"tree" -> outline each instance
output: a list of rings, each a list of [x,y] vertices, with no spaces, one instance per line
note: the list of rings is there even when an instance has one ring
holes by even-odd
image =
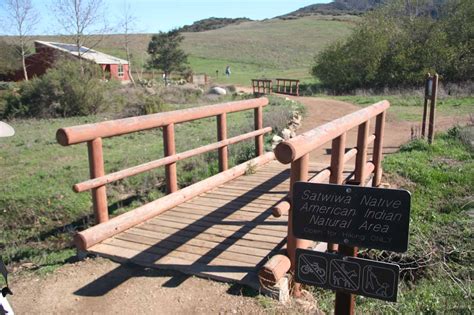
[[[28,76],[26,62],[25,60],[28,53],[28,43],[29,43],[31,34],[39,20],[39,16],[38,14],[32,5],[31,0],[5,0],[5,7],[11,26],[14,30],[16,37],[15,43],[18,47],[18,52],[21,56],[24,79],[28,81]]]
[[[148,53],[150,56],[149,67],[161,70],[165,73],[165,78],[166,80],[173,71],[181,71],[185,69],[185,64],[187,64],[187,56],[182,49],[178,48],[184,38],[177,29],[166,32],[161,32],[158,34],[153,35],[148,47]]]
[[[131,12],[131,7],[129,3],[125,3],[123,13],[119,27],[123,33],[123,45],[126,55],[126,59],[128,63],[128,75],[133,85],[135,86],[135,82],[132,75],[132,59],[131,61],[132,56],[130,48],[132,42],[132,38],[130,34],[134,26],[136,18]]]
[[[83,73],[84,69],[81,56],[88,51],[82,48],[85,44],[86,39],[91,39],[93,34],[98,35],[96,34],[103,35],[107,30],[106,21],[103,15],[104,7],[103,0],[53,0],[52,5],[52,10],[60,25],[66,33],[66,35],[72,35],[77,51],[78,56],[80,61],[81,71]],[[88,46],[89,48],[93,48],[99,44],[102,39],[102,36],[96,37],[94,41],[89,41]]]
[[[0,40],[0,81],[9,79],[10,75],[18,71],[21,67],[21,63],[18,57],[18,51],[20,51],[20,47],[13,45],[8,43],[3,40]]]

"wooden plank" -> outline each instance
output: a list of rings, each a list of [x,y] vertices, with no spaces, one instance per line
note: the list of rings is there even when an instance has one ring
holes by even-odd
[[[254,267],[256,263],[250,263],[239,261],[237,265],[235,260],[218,258],[211,256],[205,256],[198,254],[188,252],[184,252],[177,250],[169,250],[169,249],[152,246],[148,244],[136,243],[136,242],[120,240],[114,237],[103,242],[110,245],[114,245],[118,247],[126,248],[148,253],[155,254],[161,258],[167,256],[179,258],[183,260],[188,261],[191,265],[192,263],[215,264],[225,266],[234,266],[239,265],[243,266]]]
[[[208,233],[208,231],[201,233],[196,233],[191,231],[181,230],[177,228],[161,226],[143,224],[133,228],[136,229],[147,230],[153,232],[160,232],[169,234],[173,236],[177,236],[196,239],[199,240],[205,240],[218,243],[224,243],[226,244],[231,243],[240,244],[243,246],[245,246],[267,250],[273,250],[276,246],[274,242],[269,242],[253,240],[245,239],[237,239]]]
[[[228,260],[232,262],[241,262],[247,264],[256,265],[261,261],[262,257],[261,257],[228,251],[186,244],[163,240],[158,240],[142,235],[131,233],[127,233],[123,232],[112,239],[135,243],[142,245],[152,246],[152,248],[156,248],[161,250],[165,253],[173,253],[180,252],[188,254],[194,254],[202,257],[206,257],[206,261],[212,258],[216,258]]]
[[[249,190],[246,192],[242,190],[238,190],[230,188],[225,187],[221,187],[221,188],[212,191],[212,193],[217,194],[221,194],[230,196],[239,197],[243,195],[261,199],[262,200],[275,201],[282,200],[280,199],[286,195],[286,193],[272,194],[267,194],[264,192],[260,192],[252,190]]]
[[[235,199],[233,200],[225,200],[206,198],[200,197],[194,199],[187,202],[189,204],[214,205],[216,208],[225,206],[228,207],[238,206],[247,207],[251,207],[257,210],[257,209],[261,209],[263,213],[263,211],[267,210],[272,206],[268,204],[261,204],[255,203],[249,204],[249,202],[245,201],[240,201]]]
[[[225,219],[208,215],[204,215],[196,213],[184,212],[177,212],[171,211],[167,213],[166,212],[166,216],[177,218],[189,219],[198,220],[203,222],[207,222],[219,225],[230,225],[255,227],[262,230],[278,231],[282,232],[286,232],[286,226],[281,224],[278,222],[273,222],[267,221],[266,223],[264,219],[255,218],[251,220],[247,218],[242,219],[237,217],[230,217]]]
[[[206,233],[213,234],[228,238],[241,238],[251,240],[263,241],[272,243],[277,244],[281,242],[283,238],[280,236],[267,235],[267,234],[262,235],[248,232],[239,231],[240,228],[235,227],[232,229],[226,229],[218,227],[210,227],[186,224],[176,222],[167,220],[151,220],[147,222],[147,225],[154,225],[158,227],[160,226],[177,228],[178,229],[182,229],[186,231],[191,231],[194,233]]]
[[[201,209],[205,211],[211,212],[222,213],[234,213],[238,212],[243,214],[241,215],[247,215],[251,216],[255,213],[261,214],[266,213],[271,214],[271,210],[270,207],[261,208],[259,209],[252,206],[244,206],[240,207],[234,204],[227,205],[227,204],[218,208],[210,202],[204,202],[205,201],[210,201],[203,198],[203,202],[198,203],[191,203],[189,202],[181,204],[178,208],[197,209]],[[280,220],[280,218],[270,218],[268,219],[275,220]]]
[[[197,239],[192,237],[187,237],[154,231],[147,230],[145,229],[133,228],[124,233],[126,234],[129,233],[133,234],[142,235],[153,239],[157,244],[159,240],[160,241],[167,241],[172,242],[178,244],[185,244],[199,246],[211,249],[224,249],[228,251],[233,252],[242,253],[259,257],[263,257],[273,250],[275,249],[273,248],[269,250],[267,249],[256,248],[251,246],[251,241],[243,244],[237,240],[226,242],[218,242],[205,240],[201,239]]]
[[[216,218],[231,220],[243,220],[250,221],[254,220],[260,216],[261,214],[254,212],[237,211],[224,209],[216,211],[217,210],[206,210],[198,209],[194,207],[187,207],[187,205],[183,205],[174,208],[167,212],[172,213],[177,212],[181,213],[194,214],[198,214],[204,216],[208,215]],[[281,225],[286,225],[286,220],[279,218],[274,218],[269,210],[265,218],[259,218],[258,221],[253,222],[270,223],[274,224],[279,223]]]
[[[208,221],[204,220],[187,219],[181,216],[174,216],[171,214],[164,213],[158,217],[150,220],[154,223],[158,221],[162,222],[163,221],[173,222],[183,224],[183,229],[190,225],[205,228],[211,227],[223,230],[236,231],[244,228],[248,229],[248,233],[258,235],[273,236],[278,237],[282,237],[286,235],[286,230],[278,231],[267,229],[261,227],[257,224],[253,224],[249,222],[240,222],[237,224],[221,224]]]
[[[244,194],[235,196],[228,194],[224,192],[214,191],[210,192],[200,196],[205,197],[213,199],[226,200],[234,201],[232,200],[240,201],[244,201],[248,203],[253,203],[266,205],[271,206],[276,202],[282,199],[280,198],[274,198],[268,199],[267,200],[265,196],[258,196],[260,197],[253,196],[249,194]]]

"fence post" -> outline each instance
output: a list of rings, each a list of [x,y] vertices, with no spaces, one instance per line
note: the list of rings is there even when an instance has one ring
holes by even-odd
[[[335,184],[342,184],[343,182],[344,159],[346,139],[346,134],[345,132],[336,138],[332,140],[331,158],[330,173],[330,177],[329,182]],[[335,244],[328,243],[328,251],[335,251]]]
[[[383,112],[376,116],[375,137],[373,155],[374,170],[374,174],[372,182],[372,187],[376,187],[380,186],[381,182],[382,173],[382,169],[381,165],[383,157],[383,144],[384,130],[386,111]]]
[[[296,248],[306,248],[310,246],[312,242],[308,240],[300,239],[295,238],[292,228],[292,216],[293,206],[291,206],[288,214],[287,245],[287,253],[289,258],[291,262],[291,272],[294,273],[296,265],[295,256]],[[309,154],[305,154],[305,155],[295,161],[291,163],[290,186],[289,194],[290,200],[292,199],[293,189],[294,182],[301,181],[307,182],[308,178]],[[301,294],[301,286],[299,283],[295,283],[293,288],[293,292],[294,296],[299,297]]]
[[[423,103],[423,106],[422,126],[421,135],[423,139],[425,137],[426,123],[427,114],[428,102],[429,80],[431,76],[429,72],[425,80],[424,105]]]
[[[428,140],[428,144],[432,144],[434,136],[435,122],[435,111],[437,96],[438,78],[438,74],[435,74],[432,78],[433,81],[431,98],[430,103],[430,115],[429,119]]]
[[[102,140],[100,137],[95,139],[87,142],[88,150],[90,177],[91,179],[106,175],[105,174],[103,157]],[[91,190],[95,220],[96,224],[102,223],[108,221],[108,210],[106,190],[106,186],[105,185],[98,187]]]
[[[257,130],[263,128],[263,108],[264,107],[260,106],[259,107],[254,109],[254,120],[255,130]],[[255,140],[256,154],[258,156],[262,155],[264,153],[263,140],[263,135],[255,136]]]
[[[354,181],[361,184],[362,186],[364,185],[363,181],[365,180],[365,171],[367,159],[367,142],[369,131],[369,120],[359,125],[358,129],[357,142],[357,153],[356,157],[355,170]]]
[[[218,141],[221,141],[227,139],[227,132],[226,113],[224,113],[217,116],[217,125]],[[220,172],[224,171],[228,169],[228,146],[225,146],[218,149],[219,166],[219,170]]]
[[[175,141],[174,127],[174,123],[164,126],[163,129],[164,153],[165,157],[176,154]],[[177,187],[177,179],[176,162],[165,165],[166,183],[167,193],[172,193],[178,190]]]

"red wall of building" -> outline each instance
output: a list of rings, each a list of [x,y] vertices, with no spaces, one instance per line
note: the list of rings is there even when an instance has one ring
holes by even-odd
[[[64,54],[57,50],[53,48],[41,45],[35,45],[36,53],[27,57],[25,61],[27,66],[28,77],[31,78],[43,75],[54,63],[60,56],[64,56]],[[128,65],[124,64],[123,67],[123,76],[121,77],[118,76],[118,64],[110,64],[104,65],[104,64],[100,67],[107,72],[108,72],[110,68],[110,75],[105,74],[103,78],[110,78],[115,79],[121,81],[129,81],[130,79],[128,75]],[[23,69],[21,69],[15,73],[11,76],[11,80],[20,81],[24,79]],[[70,54],[65,56],[71,56]]]

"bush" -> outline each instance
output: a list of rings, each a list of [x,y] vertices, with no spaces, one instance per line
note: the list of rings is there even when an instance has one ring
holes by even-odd
[[[427,72],[436,72],[440,74],[444,82],[458,82],[472,80],[474,71],[474,43],[471,39],[474,35],[474,21],[471,17],[474,13],[474,2],[467,0],[450,0],[442,2],[393,0],[376,10],[367,14],[351,36],[346,41],[336,43],[328,47],[315,57],[315,64],[312,69],[312,74],[322,82],[324,86],[337,92],[344,92],[361,88],[409,87],[422,85]]]
[[[104,87],[107,83],[100,81],[101,71],[98,66],[87,63],[82,63],[82,69],[77,61],[67,60],[61,60],[43,76],[21,83],[18,93],[8,93],[6,97],[6,107],[3,116],[10,118],[15,117],[35,117],[39,118],[58,117],[65,117],[94,114],[105,109],[107,104],[104,95]]]

